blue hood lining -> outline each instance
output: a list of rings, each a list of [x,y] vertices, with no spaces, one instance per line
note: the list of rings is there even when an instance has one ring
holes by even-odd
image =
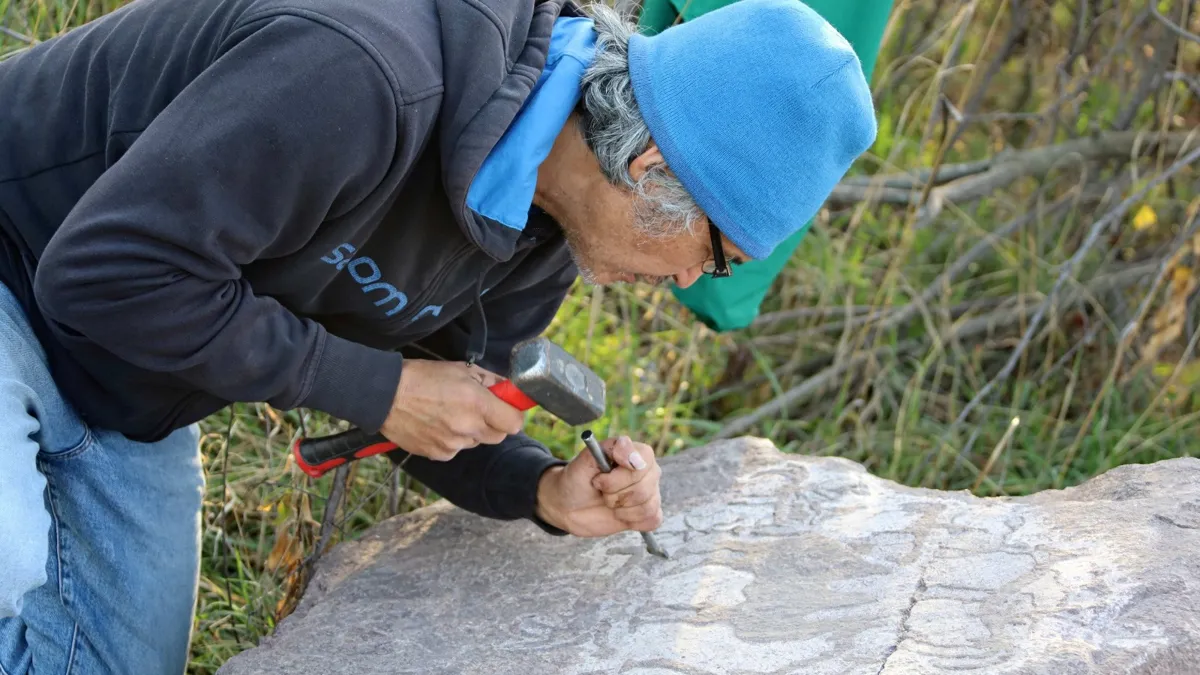
[[[466,205],[478,214],[513,230],[523,231],[527,223],[536,187],[538,169],[549,153],[559,133],[580,100],[581,79],[595,54],[595,35],[592,18],[562,16],[555,20],[546,65],[532,91],[516,118],[485,159],[468,190]]]

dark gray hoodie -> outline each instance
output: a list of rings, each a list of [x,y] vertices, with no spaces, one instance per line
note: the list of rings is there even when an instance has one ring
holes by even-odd
[[[0,279],[20,297],[48,353],[57,383],[88,423],[151,441],[237,401],[265,401],[280,409],[314,407],[373,432],[386,418],[406,355],[464,360],[475,351],[482,366],[503,373],[512,344],[544,330],[576,275],[558,226],[536,209],[523,231],[503,226],[466,208],[466,190],[485,157],[523,105],[545,62],[554,19],[581,12],[560,0],[139,0],[0,64]],[[461,453],[457,461],[425,470],[458,477],[461,505],[497,517],[529,516],[536,477],[556,460],[523,434],[499,446]]]

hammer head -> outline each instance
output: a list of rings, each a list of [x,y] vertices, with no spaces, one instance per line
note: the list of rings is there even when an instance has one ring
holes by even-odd
[[[538,337],[518,344],[512,349],[510,379],[517,388],[544,409],[570,425],[578,425],[596,420],[603,414],[606,402],[606,384],[592,371],[555,344],[544,338]]]

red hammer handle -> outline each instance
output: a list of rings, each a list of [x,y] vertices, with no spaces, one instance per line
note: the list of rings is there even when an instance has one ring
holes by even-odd
[[[511,380],[504,380],[488,388],[492,393],[510,405],[522,411],[526,411],[533,408],[537,405],[535,401],[519,390]]]
[[[300,438],[293,445],[292,449],[295,460],[302,471],[315,478],[320,478],[327,472],[349,461],[396,450],[397,446],[378,433],[372,434],[356,428],[341,433],[319,438]],[[508,379],[489,387],[493,394],[519,410],[525,411],[537,406],[535,402],[521,391]]]

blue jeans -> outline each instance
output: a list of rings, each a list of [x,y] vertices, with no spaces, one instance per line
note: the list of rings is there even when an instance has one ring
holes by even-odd
[[[196,427],[182,429],[156,444],[137,443],[109,430],[90,428],[82,422],[51,379],[44,353],[14,296],[0,283],[0,675],[124,673],[176,675],[185,672],[198,582],[201,507],[204,484]]]

